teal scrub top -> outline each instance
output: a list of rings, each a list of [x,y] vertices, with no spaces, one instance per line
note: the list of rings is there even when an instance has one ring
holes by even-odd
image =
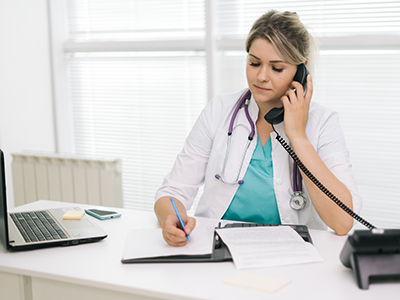
[[[257,144],[246,173],[243,179],[244,183],[239,186],[235,195],[230,205],[222,218],[222,219],[249,222],[257,223],[276,224],[281,224],[279,213],[274,190],[273,177],[272,148],[271,139],[269,139],[263,148],[257,134]]]

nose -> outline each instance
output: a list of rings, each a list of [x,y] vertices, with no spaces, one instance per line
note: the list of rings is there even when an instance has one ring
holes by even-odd
[[[259,71],[257,75],[257,79],[261,82],[265,82],[269,81],[270,77],[270,73],[268,68],[266,67],[268,66],[263,66]]]

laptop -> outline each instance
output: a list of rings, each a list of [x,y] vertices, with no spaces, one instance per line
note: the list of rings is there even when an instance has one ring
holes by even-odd
[[[69,207],[61,208],[8,213],[7,209],[6,186],[4,152],[0,149],[0,239],[6,249],[10,251],[25,250],[58,246],[67,246],[99,241],[107,237],[107,233],[85,214],[80,220],[64,220],[63,216],[67,211],[82,210],[78,207]]]

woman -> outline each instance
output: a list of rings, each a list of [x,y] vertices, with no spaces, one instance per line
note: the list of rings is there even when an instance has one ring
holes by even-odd
[[[299,64],[312,65],[312,38],[295,13],[270,11],[255,22],[246,41],[246,50],[248,54],[246,72],[248,89],[232,94],[216,97],[204,109],[185,142],[183,150],[178,156],[172,170],[166,177],[162,186],[156,193],[155,213],[163,230],[163,236],[167,243],[173,246],[183,246],[188,241],[184,233],[189,235],[195,226],[195,218],[187,216],[186,211],[192,204],[199,187],[204,183],[204,190],[196,212],[197,216],[263,223],[284,224],[304,224],[311,228],[326,229],[327,225],[339,235],[347,234],[353,225],[353,219],[323,193],[303,174],[302,188],[306,201],[303,209],[297,210],[291,209],[290,200],[294,193],[293,160],[277,141],[272,126],[264,120],[264,115],[275,107],[284,107],[284,122],[274,126],[276,131],[289,143],[300,160],[323,185],[346,205],[357,213],[361,210],[362,200],[358,194],[349,161],[348,153],[336,113],[311,101],[313,91],[312,76],[308,75],[306,92],[300,83],[293,80]],[[235,109],[241,97],[249,88],[251,95],[247,110],[255,126],[255,135],[246,151],[246,145],[251,127],[243,108],[237,113],[229,147],[227,132]],[[181,228],[170,201],[173,197],[185,224],[185,232]]]

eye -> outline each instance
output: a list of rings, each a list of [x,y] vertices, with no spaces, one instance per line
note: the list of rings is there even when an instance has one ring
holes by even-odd
[[[250,62],[249,65],[255,67],[261,66],[260,65],[260,63],[258,63]]]
[[[272,67],[273,70],[279,73],[283,71],[283,68],[280,68]]]

